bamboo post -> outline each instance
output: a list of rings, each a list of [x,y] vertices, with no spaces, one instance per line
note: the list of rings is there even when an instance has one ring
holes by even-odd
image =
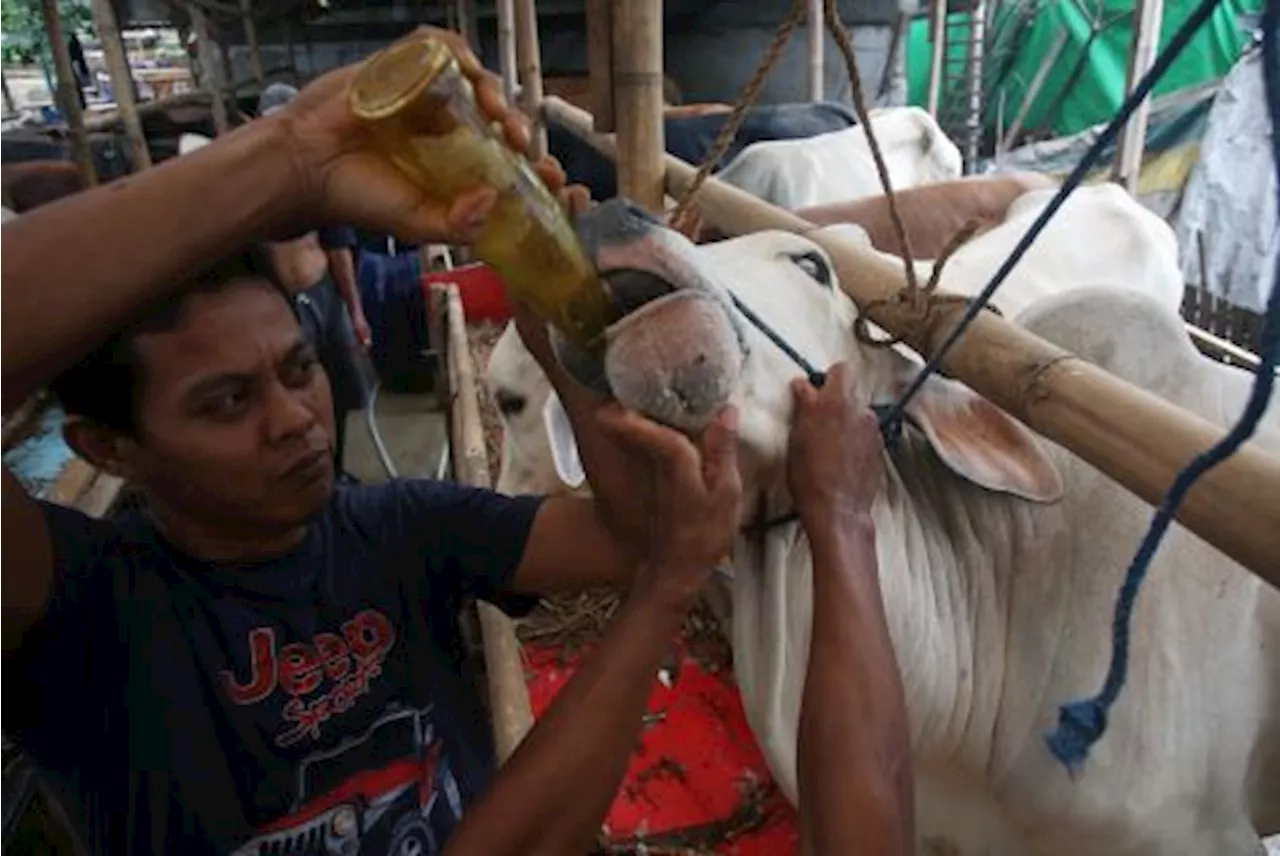
[[[518,68],[516,44],[515,10],[513,0],[496,0],[497,32],[500,74],[502,79],[504,95],[508,103],[515,103],[518,86]]]
[[[596,132],[611,132],[615,130],[613,56],[612,15],[612,0],[586,0],[586,20],[590,101]]]
[[[947,0],[932,0],[930,26],[932,38],[927,96],[927,109],[930,115],[936,118],[938,113],[945,59],[947,32],[946,22],[947,16]]]
[[[1130,117],[1120,135],[1112,175],[1112,180],[1123,183],[1130,193],[1136,195],[1142,162],[1149,116],[1151,96],[1148,94]],[[1131,92],[1139,80],[1152,66],[1158,46],[1163,14],[1163,0],[1138,0],[1133,40],[1127,78],[1126,93]]]
[[[249,59],[249,63],[252,76],[258,85],[260,89],[265,87],[265,76],[263,68],[256,24],[253,17],[252,6],[252,0],[240,0],[239,6]]]
[[[1224,436],[1222,428],[1119,379],[991,313],[982,313],[942,363],[945,374],[961,381],[1045,437],[1068,449],[1150,504],[1159,502],[1178,470]],[[1197,481],[1176,516],[1186,528],[1277,587],[1280,582],[1280,458],[1250,442]],[[923,355],[933,354],[964,310],[964,302],[940,303],[923,319],[911,313],[905,302],[891,300],[906,286],[899,261],[864,249],[838,237],[812,233],[808,236],[830,253],[843,287],[872,321]],[[698,210],[708,224],[730,236],[771,229],[802,233],[812,231],[811,223],[712,177],[700,191]],[[611,137],[591,132],[591,116],[559,99],[550,97],[543,108],[570,131],[608,156],[617,157],[618,147]],[[669,154],[665,158],[667,188],[673,196],[681,196],[697,171]]]
[[[617,160],[619,193],[659,215],[663,212],[665,138],[663,92],[662,0],[617,0],[613,10],[614,98],[619,152]]]
[[[997,154],[1002,155],[1012,147],[1021,133],[1025,121],[1058,59],[1068,42],[1069,33],[1064,32],[1059,34],[1054,44],[1040,65],[1026,91],[1024,99],[1017,114],[1011,123],[1007,132],[997,147]]]
[[[67,38],[62,25],[56,0],[41,0],[46,34],[52,51],[56,80],[55,101],[66,118],[70,134],[71,150],[86,188],[97,185],[97,177],[71,61]]]
[[[197,42],[198,59],[202,70],[201,77],[202,83],[212,100],[212,113],[216,133],[220,135],[229,131],[229,121],[226,103],[224,99],[225,83],[219,50],[212,38],[208,20],[200,7],[193,3],[188,3],[188,10]]]
[[[966,138],[963,164],[965,173],[970,174],[976,166],[983,134],[985,43],[986,39],[986,0],[972,0],[969,29],[969,50],[966,74],[966,92],[967,110],[965,120]]]
[[[6,76],[0,70],[0,88],[3,92],[4,106],[6,113],[12,114],[17,112],[17,108],[12,94],[9,87]]]
[[[520,105],[529,117],[536,121],[543,97],[543,86],[538,29],[538,21],[535,0],[515,0],[515,10],[516,42],[521,90]],[[535,130],[529,153],[535,159],[547,154],[547,139],[545,129],[539,125]]]
[[[450,445],[455,477],[467,485],[490,487],[490,474],[476,385],[476,372],[467,339],[463,306],[457,285],[432,285],[432,291],[444,291],[443,309],[446,316],[448,374],[452,404],[450,415]],[[497,608],[482,602],[476,604],[480,621],[498,764],[506,761],[533,725],[533,716],[513,622]]]
[[[471,50],[478,55],[480,51],[476,4],[475,0],[456,0],[457,30]]]
[[[817,102],[824,100],[824,54],[825,38],[824,5],[823,0],[808,0],[807,27],[808,91],[810,101]]]
[[[138,116],[133,81],[125,49],[121,39],[114,10],[110,0],[90,0],[93,18],[116,99],[117,107],[124,121],[125,130],[130,143],[134,170],[139,171],[150,167],[152,162],[141,122]]]

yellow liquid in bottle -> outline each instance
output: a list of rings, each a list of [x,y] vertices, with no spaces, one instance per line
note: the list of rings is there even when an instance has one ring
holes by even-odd
[[[568,339],[589,352],[599,351],[605,327],[613,320],[609,297],[559,204],[524,160],[514,154],[481,124],[470,88],[449,55],[446,61],[430,53],[444,47],[410,43],[407,50],[397,45],[368,62],[418,65],[419,78],[429,75],[430,89],[420,86],[392,107],[379,109],[369,125],[381,149],[428,197],[447,204],[465,192],[486,186],[498,191],[497,201],[474,247],[478,257],[495,268],[515,298],[529,305],[537,315],[556,326]],[[387,97],[385,88],[361,83],[367,72],[363,69],[353,87],[352,106],[357,115],[374,111],[366,107]],[[373,69],[375,83],[409,73],[398,67]],[[423,58],[439,63],[433,72]]]

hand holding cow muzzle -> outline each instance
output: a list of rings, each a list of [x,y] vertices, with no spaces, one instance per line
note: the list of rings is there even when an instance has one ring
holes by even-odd
[[[827,382],[820,388],[802,378],[792,381],[794,408],[788,455],[788,483],[796,509],[806,526],[824,526],[841,519],[868,515],[884,478],[883,442],[878,422],[873,412],[858,401],[847,364],[838,362],[827,374]]]
[[[679,605],[690,606],[707,581],[714,567],[731,552],[740,519],[742,488],[737,459],[737,412],[733,407],[724,408],[704,431],[692,438],[614,405],[601,410],[599,424],[618,444],[648,459],[652,486],[649,514],[646,560],[635,584],[638,593],[657,594]]]

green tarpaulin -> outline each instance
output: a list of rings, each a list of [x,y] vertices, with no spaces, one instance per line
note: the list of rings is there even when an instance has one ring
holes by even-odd
[[[1027,116],[1023,128],[1056,136],[1069,135],[1112,117],[1123,99],[1133,30],[1134,3],[1111,0],[1050,0],[1028,3],[1005,3],[993,21],[988,41],[989,61],[984,75],[986,94],[985,125],[993,129],[1000,92],[1004,93],[1004,121],[1006,126],[1019,110],[1034,77],[1064,31],[1068,38]],[[1253,18],[1261,9],[1261,0],[1222,0],[1210,22],[1204,26],[1154,90],[1157,96],[1222,78],[1241,56]],[[926,102],[931,48],[927,20],[914,20],[908,33],[907,50],[910,103],[922,105]],[[1161,37],[1161,48],[1198,4],[1192,0],[1165,0]],[[961,39],[967,37],[962,23],[967,16],[961,13],[951,15],[955,56],[962,56]],[[1091,43],[1089,39],[1095,15],[1107,25]],[[943,99],[956,100],[961,94],[946,92]]]

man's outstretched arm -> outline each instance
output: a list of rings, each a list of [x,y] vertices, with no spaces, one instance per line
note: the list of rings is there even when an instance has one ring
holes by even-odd
[[[334,71],[308,86],[290,108],[225,135],[196,153],[40,208],[3,225],[4,318],[0,329],[4,410],[12,409],[157,299],[184,285],[200,268],[252,242],[295,234],[327,221],[353,223],[419,240],[465,241],[474,236],[492,202],[492,192],[476,191],[446,207],[430,202],[388,162],[366,150],[363,129],[347,110],[346,87],[357,66]],[[4,544],[4,648],[8,654],[44,612],[52,583],[53,548],[40,509],[11,475],[4,473],[4,532],[14,534]],[[434,31],[451,42],[486,114],[502,124],[507,143],[521,152],[528,146],[527,120],[503,102],[499,84],[451,32]],[[553,159],[545,159],[534,167],[553,192],[564,191],[565,176]]]
[[[636,576],[629,597],[603,639],[501,771],[489,792],[467,812],[445,851],[450,856],[504,856],[518,854],[568,854],[588,852],[613,799],[631,754],[657,669],[716,561],[728,551],[734,539],[741,500],[741,486],[737,470],[735,426],[731,420],[714,423],[701,438],[701,454],[681,435],[630,415],[616,420],[616,432],[624,444],[652,455],[656,498],[647,561]]]
[[[812,552],[813,615],[808,664],[801,705],[798,744],[798,770],[802,835],[806,853],[878,856],[912,854],[914,847],[912,759],[902,683],[883,610],[871,508],[883,478],[883,448],[875,416],[855,403],[846,365],[832,368],[825,388],[816,391],[803,379],[794,385],[796,405],[789,460],[789,482]]]

